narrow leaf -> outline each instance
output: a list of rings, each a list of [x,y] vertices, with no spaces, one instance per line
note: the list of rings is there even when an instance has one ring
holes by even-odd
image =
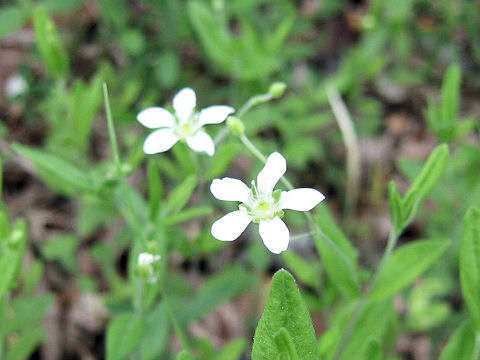
[[[378,300],[390,297],[413,281],[431,266],[443,253],[450,243],[448,240],[424,240],[408,244],[395,251],[386,264],[384,269],[370,294],[370,298],[374,300]]]
[[[475,207],[471,207],[467,212],[464,220],[463,227],[462,241],[460,248],[460,276],[462,293],[477,331],[480,331],[480,210]]]

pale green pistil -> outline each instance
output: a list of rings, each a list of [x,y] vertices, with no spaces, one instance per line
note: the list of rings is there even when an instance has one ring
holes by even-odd
[[[264,200],[260,200],[253,198],[252,204],[244,204],[240,205],[240,209],[246,211],[252,218],[255,223],[258,223],[263,220],[270,220],[276,217],[283,217],[284,213],[279,207],[278,202],[273,199],[270,201]]]

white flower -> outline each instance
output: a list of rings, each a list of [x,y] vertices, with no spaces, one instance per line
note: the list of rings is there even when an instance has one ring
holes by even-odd
[[[28,85],[24,78],[20,75],[19,74],[15,74],[15,75],[10,76],[7,80],[5,84],[5,92],[7,96],[7,97],[11,99],[23,94],[27,91]]]
[[[174,114],[161,107],[151,107],[143,110],[137,116],[137,120],[146,127],[154,129],[159,128],[148,136],[144,143],[143,149],[146,154],[151,154],[163,152],[168,150],[179,140],[186,141],[187,145],[193,150],[199,152],[204,152],[211,156],[214,154],[215,148],[212,138],[203,130],[203,126],[207,124],[217,124],[225,121],[228,115],[234,112],[233,108],[229,106],[221,105],[210,106],[198,112],[195,111],[196,103],[196,95],[193,89],[187,87],[181,90],[174,96],[172,104],[175,111]]]
[[[217,199],[227,201],[240,201],[239,210],[231,212],[218,220],[212,225],[211,232],[214,237],[223,241],[232,241],[238,238],[251,221],[259,224],[259,232],[266,247],[273,253],[278,254],[287,249],[289,240],[289,230],[281,219],[284,214],[283,210],[288,209],[300,211],[309,211],[325,198],[319,191],[309,188],[301,188],[288,191],[274,190],[275,186],[286,171],[286,162],[284,157],[276,151],[269,156],[264,167],[258,175],[256,183],[252,180],[252,187],[248,188],[242,181],[232,178],[214,179],[210,187],[211,192]]]
[[[158,279],[156,275],[154,274],[155,270],[153,265],[161,259],[160,255],[155,255],[147,252],[143,252],[138,255],[138,259],[137,261],[138,265],[138,269],[141,275],[148,280],[149,283],[155,283]]]

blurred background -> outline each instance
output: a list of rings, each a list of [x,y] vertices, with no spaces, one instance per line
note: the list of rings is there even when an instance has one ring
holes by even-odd
[[[238,346],[238,359],[248,359],[251,341],[273,271],[282,267],[290,269],[298,281],[312,315],[318,337],[330,326],[328,309],[341,303],[341,295],[324,273],[310,238],[296,240],[283,256],[270,256],[253,228],[237,242],[224,244],[210,237],[210,224],[226,211],[208,193],[210,179],[224,175],[250,181],[262,166],[231,136],[226,137],[213,160],[202,154],[192,159],[186,147],[177,146],[169,153],[146,158],[141,149],[147,132],[136,120],[136,113],[149,106],[167,106],[177,91],[186,86],[196,89],[199,109],[214,104],[229,104],[238,109],[253,95],[266,93],[275,80],[288,84],[284,97],[254,108],[243,118],[247,133],[264,153],[279,151],[287,158],[289,176],[295,186],[313,187],[326,194],[328,206],[319,207],[317,216],[337,222],[358,251],[358,260],[366,273],[376,265],[384,249],[390,228],[388,212],[388,182],[393,179],[403,193],[433,148],[440,142],[449,142],[452,154],[445,174],[402,237],[400,244],[421,238],[443,236],[454,242],[440,263],[394,300],[396,318],[384,333],[390,337],[391,359],[435,359],[465,314],[458,283],[458,245],[463,214],[468,206],[480,203],[478,118],[480,110],[480,2],[475,0],[228,0],[97,0],[2,0],[0,6],[0,150],[3,161],[3,203],[10,219],[24,218],[29,232],[22,269],[13,288],[5,329],[7,348],[18,349],[7,359],[104,359],[107,326],[113,315],[130,307],[131,247],[135,234],[122,207],[126,200],[115,193],[116,179],[103,103],[102,82],[108,85],[124,171],[132,190],[137,215],[142,219],[151,168],[158,171],[163,190],[157,199],[197,210],[197,214],[162,220],[162,234],[169,247],[170,291],[178,300],[179,311],[202,359],[212,359],[224,345]],[[151,326],[142,359],[170,359],[180,346],[165,318],[164,308],[152,306]],[[354,139],[342,137],[341,122],[331,106],[347,107],[355,133]],[[286,214],[293,235],[304,232],[306,227],[300,214]],[[184,184],[192,174],[201,174],[198,182]],[[341,97],[327,96],[326,87],[336,89]],[[347,172],[348,161],[361,172]],[[187,199],[178,199],[178,192],[188,193]],[[206,129],[214,135],[221,127]]]

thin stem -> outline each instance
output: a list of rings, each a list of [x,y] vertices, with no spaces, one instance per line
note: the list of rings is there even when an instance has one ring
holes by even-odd
[[[248,138],[245,134],[242,134],[240,137],[241,142],[246,146],[248,150],[252,152],[253,155],[257,157],[260,161],[264,163],[266,162],[266,158],[258,149]]]
[[[345,211],[346,219],[350,219],[353,214],[358,199],[361,169],[360,150],[359,143],[356,134],[352,119],[346,106],[338,92],[334,87],[327,87],[326,92],[329,102],[338,124],[341,131],[343,140],[345,144],[347,155],[347,181],[346,188]]]
[[[476,333],[475,342],[475,346],[473,351],[471,360],[479,360],[480,356],[480,332],[478,332]]]
[[[120,158],[118,144],[115,132],[112,113],[110,104],[109,100],[108,89],[106,83],[103,83],[103,91],[104,101],[107,119],[108,129],[111,147],[111,150],[113,155],[114,161],[117,167],[118,175],[122,175]]]
[[[257,95],[250,98],[235,114],[236,117],[241,118],[253,107],[271,100],[274,97],[269,93],[264,93],[266,94]],[[214,141],[215,145],[218,145],[225,137],[228,134],[229,130],[226,126],[217,135]],[[262,161],[265,162],[265,160]]]
[[[293,241],[305,238],[310,237],[313,235],[313,232],[307,232],[309,233],[305,233],[296,235],[290,237],[290,240],[295,240]]]

